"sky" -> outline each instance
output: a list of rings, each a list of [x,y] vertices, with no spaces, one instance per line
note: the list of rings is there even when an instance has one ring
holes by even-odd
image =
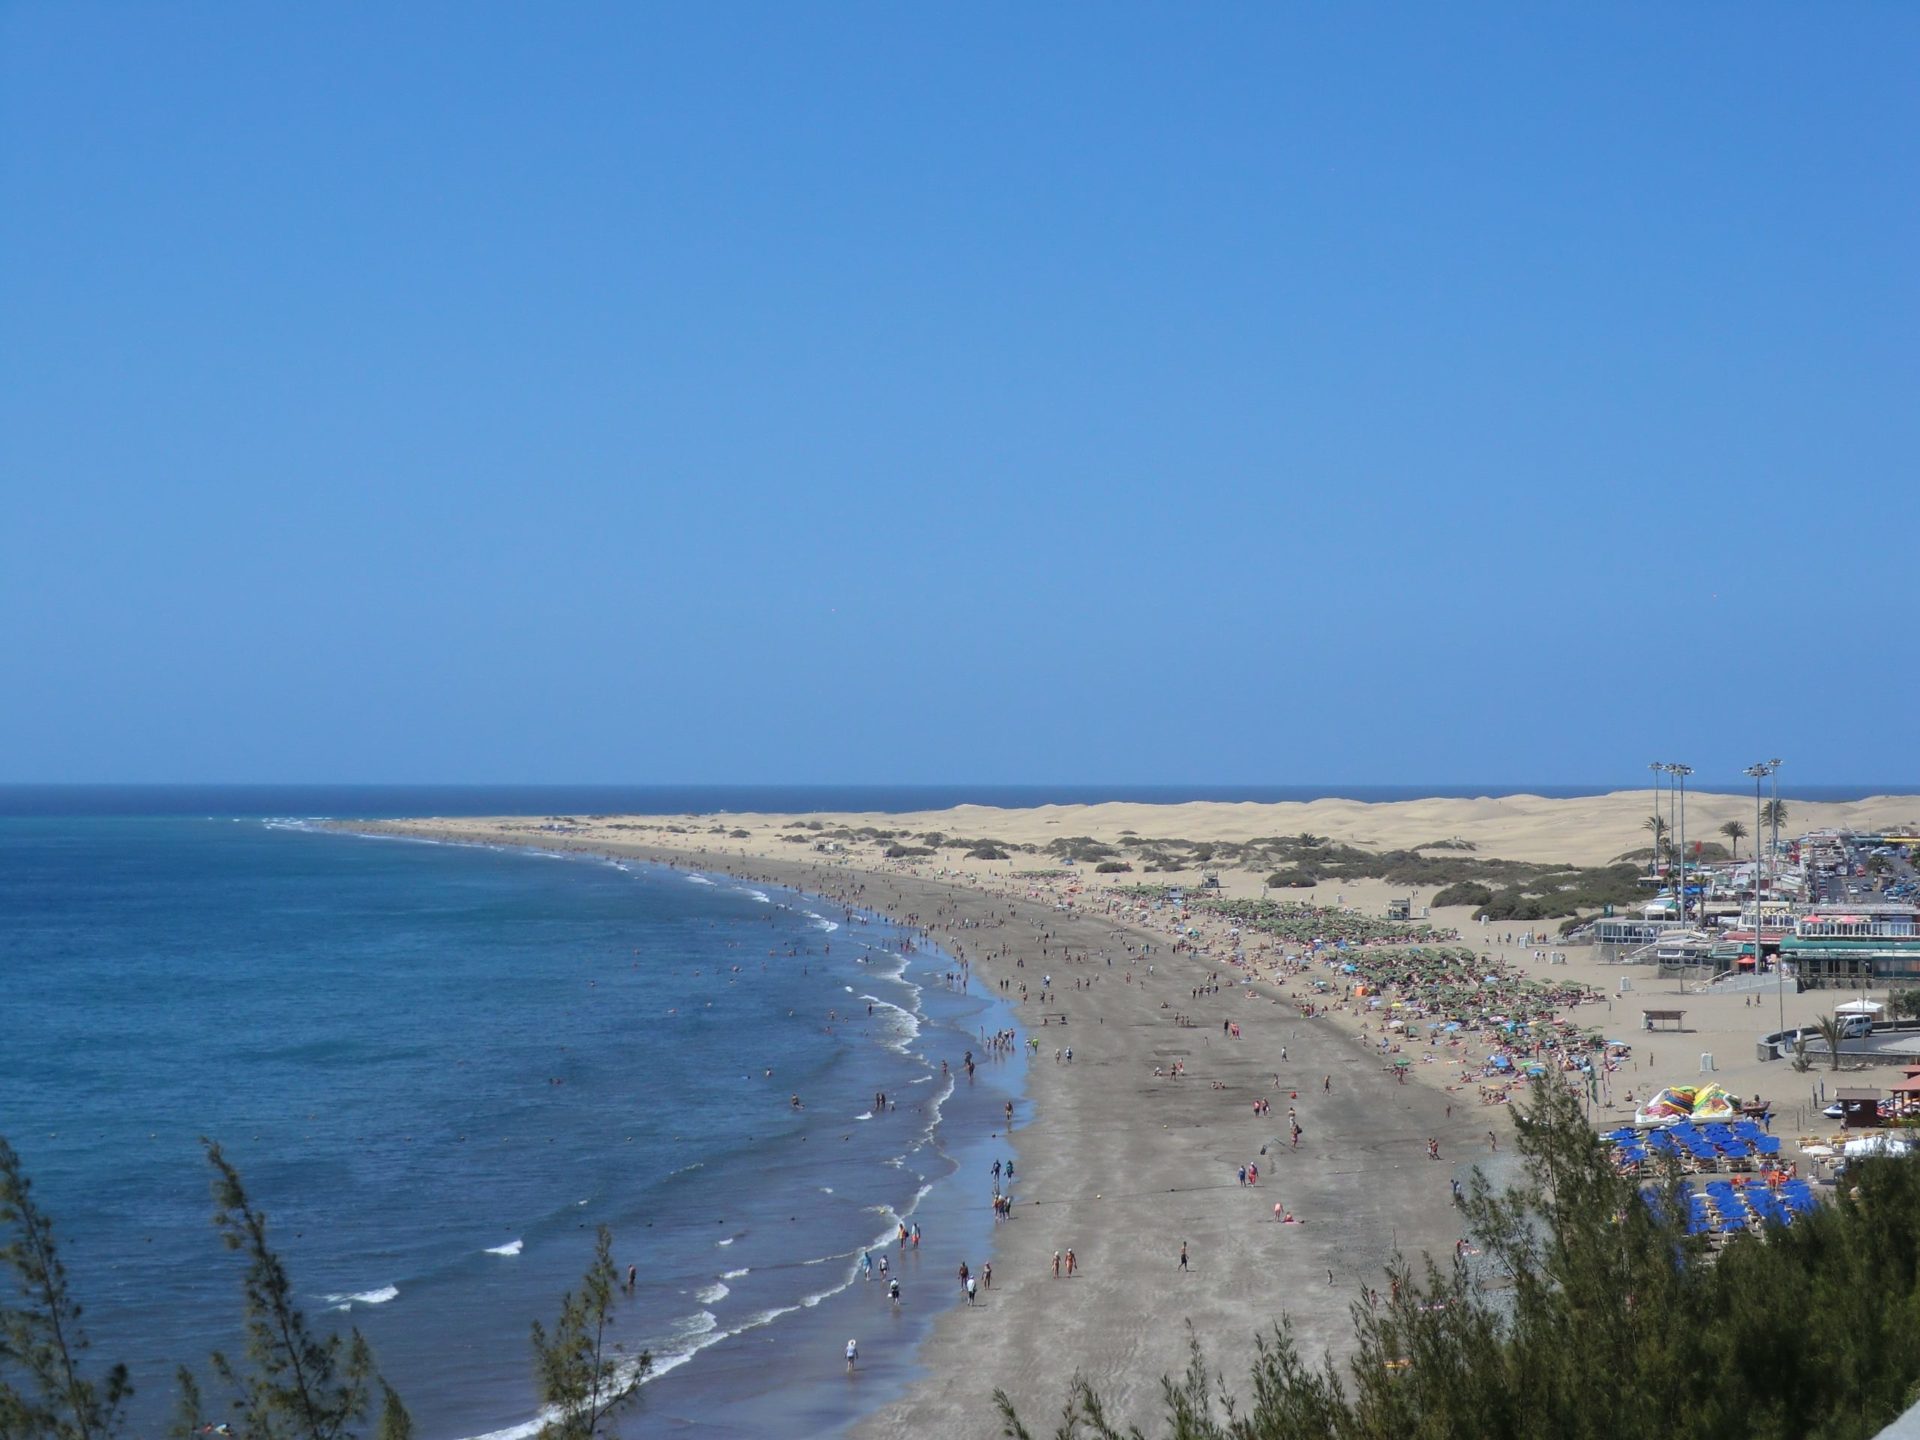
[[[1344,783],[1645,781],[1649,759],[1687,759],[1702,783],[1777,754],[1796,783],[1916,780],[1913,548],[1920,511],[1920,8],[1905,4],[1319,5],[139,5],[0,0],[0,781]]]

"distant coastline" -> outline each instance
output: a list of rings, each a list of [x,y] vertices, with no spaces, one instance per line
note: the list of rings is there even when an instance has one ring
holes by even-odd
[[[0,816],[103,816],[122,817],[197,815],[354,819],[562,814],[662,815],[740,813],[922,813],[970,805],[1012,810],[1091,804],[1276,804],[1339,800],[1375,804],[1423,800],[1505,799],[1526,796],[1563,800],[1597,798],[1633,791],[1644,783],[1633,777],[1624,782],[1563,785],[1512,783],[1439,784],[1165,785],[1128,784],[754,785],[677,784],[673,785],[249,784],[0,783]],[[1798,803],[1853,803],[1920,796],[1920,780],[1898,784],[1780,785],[1781,798]],[[1751,793],[1732,780],[1690,788],[1689,794],[1729,796]]]

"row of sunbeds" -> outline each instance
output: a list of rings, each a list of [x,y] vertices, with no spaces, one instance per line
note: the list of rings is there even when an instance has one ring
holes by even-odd
[[[1635,1170],[1659,1156],[1673,1155],[1694,1172],[1740,1171],[1753,1169],[1754,1163],[1780,1156],[1782,1142],[1753,1121],[1742,1119],[1728,1124],[1683,1122],[1664,1129],[1642,1132],[1624,1126],[1603,1137],[1613,1146],[1617,1161],[1624,1167]]]

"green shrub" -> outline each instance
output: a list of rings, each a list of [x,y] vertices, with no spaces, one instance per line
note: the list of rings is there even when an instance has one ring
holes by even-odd
[[[1060,858],[1079,862],[1094,861],[1114,858],[1116,852],[1113,848],[1086,836],[1056,838],[1045,846],[1047,852]]]
[[[1461,881],[1440,890],[1433,898],[1431,904],[1436,907],[1464,905],[1479,907],[1489,905],[1494,900],[1494,892],[1487,886],[1473,881]]]
[[[1274,872],[1268,876],[1265,883],[1268,888],[1312,888],[1318,884],[1317,876],[1299,869]]]
[[[1132,865],[1123,861],[1112,860],[1099,863],[1096,867],[1096,873],[1104,874],[1131,873],[1133,869]]]

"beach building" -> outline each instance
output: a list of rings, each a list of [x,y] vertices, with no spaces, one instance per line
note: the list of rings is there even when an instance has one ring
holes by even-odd
[[[1920,983],[1920,907],[1903,903],[1857,903],[1817,906],[1800,915],[1779,946],[1782,960],[1792,965],[1804,988],[1872,989]]]
[[[1669,930],[1661,934],[1654,946],[1654,961],[1664,969],[1705,967],[1712,965],[1716,938],[1711,932],[1688,927]]]
[[[1784,902],[1763,901],[1757,946],[1753,907],[1750,900],[1718,935],[1711,953],[1715,966],[1722,970],[1753,971],[1757,967],[1762,970],[1774,969],[1786,938],[1793,933],[1795,918],[1792,906]]]

